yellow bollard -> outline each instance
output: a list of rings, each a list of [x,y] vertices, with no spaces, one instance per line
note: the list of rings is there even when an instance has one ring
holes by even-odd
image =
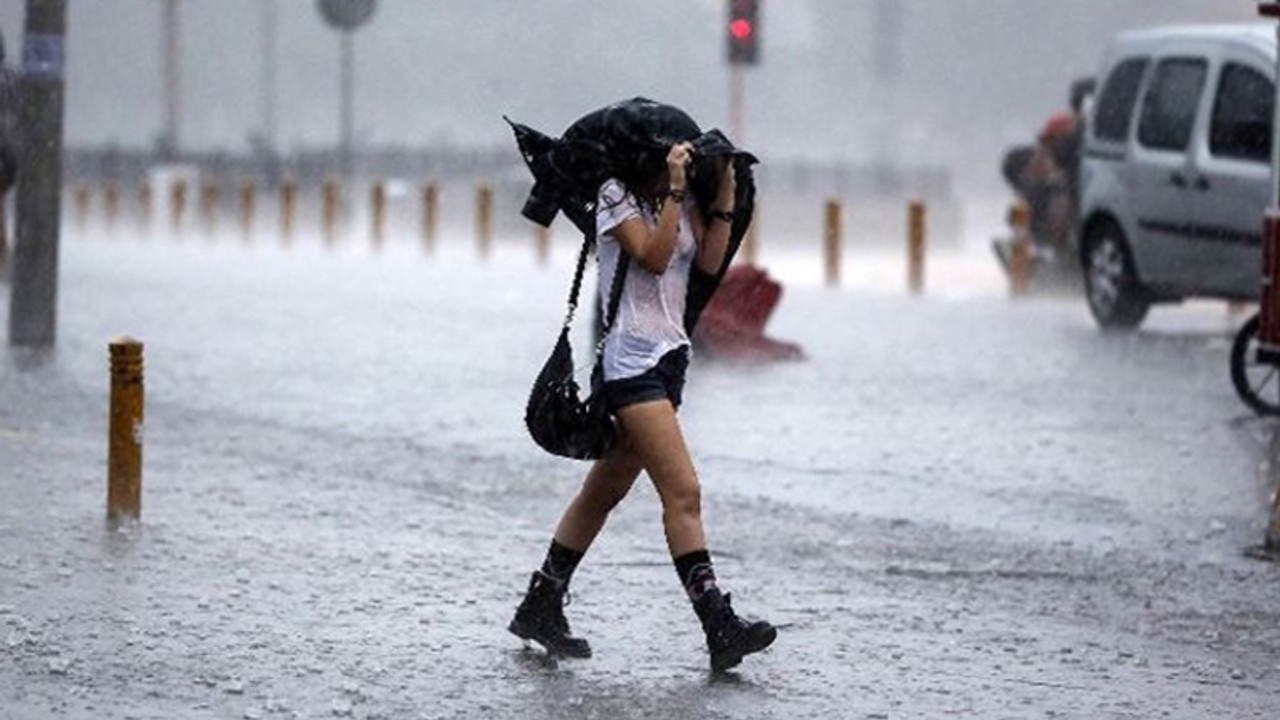
[[[547,226],[543,226],[539,224],[535,224],[535,244],[537,261],[539,265],[546,265],[549,259],[550,255],[551,227]]]
[[[174,230],[180,230],[183,224],[187,195],[187,188],[186,181],[182,179],[177,179],[171,187],[171,223]]]
[[[208,182],[201,187],[201,213],[206,229],[210,232],[216,231],[218,218],[218,208],[220,201],[220,188],[216,183]]]
[[[1010,247],[1009,270],[1010,289],[1011,295],[1018,297],[1026,295],[1029,290],[1032,243],[1030,233],[1030,212],[1026,201],[1019,201],[1010,207],[1008,221],[1013,233]]]
[[[138,197],[141,214],[141,223],[144,228],[150,227],[154,208],[154,192],[152,186],[149,182],[144,181],[139,185],[138,192]]]
[[[297,183],[293,178],[288,178],[283,181],[280,191],[280,216],[282,241],[286,242],[290,240],[294,231],[296,206],[298,189]]]
[[[76,211],[76,218],[77,228],[82,234],[87,226],[91,200],[91,194],[90,189],[85,185],[81,184],[76,186],[74,191]]]
[[[842,206],[839,200],[830,199],[826,202],[825,217],[824,244],[825,274],[827,286],[838,286],[840,282],[842,239]]]
[[[372,184],[370,191],[372,234],[374,249],[380,249],[384,236],[386,217],[386,191],[383,182],[377,181]]]
[[[425,248],[428,253],[434,252],[438,212],[438,189],[436,183],[428,183],[422,187],[422,231]]]
[[[340,196],[340,188],[338,182],[333,179],[328,179],[323,183],[323,234],[326,242],[330,244],[334,242],[336,235],[337,216]]]
[[[487,257],[490,251],[492,238],[493,190],[490,185],[482,184],[477,189],[476,203],[477,213],[477,238],[479,250],[482,257]]]
[[[908,288],[913,295],[923,293],[925,281],[925,260],[927,240],[926,229],[926,207],[924,203],[919,201],[913,201],[909,204],[908,215],[908,226],[909,230],[908,245]]]
[[[128,337],[122,337],[109,344],[111,381],[109,421],[108,494],[107,502],[108,520],[114,522],[124,519],[136,520],[140,517],[141,503],[141,477],[144,418],[143,343]]]
[[[114,180],[109,180],[106,186],[105,193],[105,200],[106,220],[108,228],[114,228],[118,216],[119,200],[119,190],[118,183]]]
[[[240,215],[242,235],[246,241],[251,239],[253,224],[256,208],[256,185],[252,179],[245,179],[240,185]]]

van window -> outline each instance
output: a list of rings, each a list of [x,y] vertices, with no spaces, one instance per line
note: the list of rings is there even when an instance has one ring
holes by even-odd
[[[1153,80],[1145,98],[1139,121],[1138,140],[1146,147],[1163,150],[1185,150],[1189,145],[1196,114],[1207,75],[1207,63],[1201,59],[1178,58],[1161,61],[1156,68]]]
[[[1275,103],[1275,86],[1266,76],[1254,69],[1237,63],[1229,63],[1224,66],[1215,101],[1210,132],[1210,151],[1214,156],[1271,163],[1272,127]]]
[[[1100,94],[1094,115],[1094,136],[1101,140],[1122,141],[1126,139],[1140,84],[1148,64],[1148,58],[1132,58],[1117,65],[1107,79]]]

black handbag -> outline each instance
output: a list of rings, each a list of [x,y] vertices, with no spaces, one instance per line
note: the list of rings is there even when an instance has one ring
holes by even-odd
[[[566,319],[550,355],[535,380],[526,405],[525,423],[534,442],[551,454],[562,457],[586,460],[602,458],[617,442],[617,430],[603,398],[603,352],[605,343],[616,316],[628,267],[628,256],[621,249],[610,292],[609,303],[600,339],[596,345],[595,358],[591,379],[591,392],[585,400],[580,399],[580,387],[574,376],[573,352],[569,337],[588,255],[595,241],[593,232],[585,236],[570,292]]]

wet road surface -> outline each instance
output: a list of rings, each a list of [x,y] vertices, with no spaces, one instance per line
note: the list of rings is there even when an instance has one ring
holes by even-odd
[[[1272,717],[1280,686],[1280,567],[1242,557],[1265,530],[1278,425],[1251,416],[1232,393],[1226,367],[1231,334],[1244,319],[1210,303],[1157,310],[1140,334],[1099,334],[1077,298],[1039,298],[1013,303],[962,260],[937,259],[926,297],[910,298],[893,282],[828,289],[795,272],[768,331],[805,347],[808,362],[757,367],[695,362],[682,415],[705,489],[704,511],[719,573],[740,611],[781,625],[777,645],[723,678],[708,675],[699,629],[665,553],[656,494],[640,483],[577,573],[569,619],[597,656],[553,665],[506,633],[505,626],[585,465],[542,456],[524,435],[520,419],[527,388],[557,331],[573,253],[566,243],[545,268],[526,249],[503,246],[486,262],[458,247],[428,259],[410,248],[321,250],[92,238],[64,245],[58,346],[51,354],[5,349],[0,371],[0,718],[545,718]],[[142,526],[124,532],[105,529],[107,341],[127,333],[146,342],[147,415]],[[871,257],[851,277],[881,277]]]

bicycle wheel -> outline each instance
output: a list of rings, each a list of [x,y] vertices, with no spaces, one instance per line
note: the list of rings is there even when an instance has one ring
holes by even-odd
[[[1258,343],[1256,337],[1260,316],[1254,314],[1237,333],[1232,346],[1230,364],[1232,383],[1241,400],[1250,408],[1260,415],[1280,415],[1280,365],[1259,362],[1257,358]]]

